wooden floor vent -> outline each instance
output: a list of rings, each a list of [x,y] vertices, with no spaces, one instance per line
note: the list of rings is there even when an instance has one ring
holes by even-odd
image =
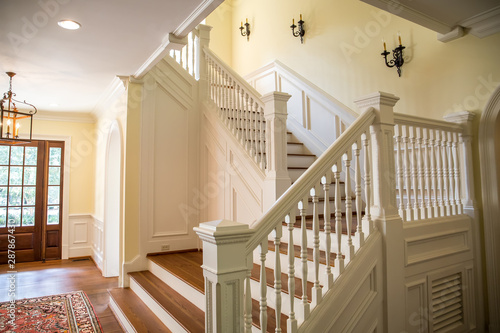
[[[433,332],[453,332],[455,329],[464,325],[464,310],[462,277],[462,273],[456,273],[451,275],[432,281],[432,286],[431,313]]]

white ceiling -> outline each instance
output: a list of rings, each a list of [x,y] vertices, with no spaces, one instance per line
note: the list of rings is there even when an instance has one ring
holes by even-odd
[[[435,31],[440,34],[453,34],[453,38],[443,38],[440,35],[440,40],[449,41],[460,37],[468,33],[481,38],[500,32],[500,0],[360,0],[362,1]]]
[[[204,0],[31,0],[0,0],[0,94],[8,90],[8,76],[3,72],[12,71],[17,73],[13,80],[13,90],[19,98],[35,105],[39,110],[92,112],[103,93],[117,75],[134,75],[158,48],[167,43],[169,32],[179,37],[185,35],[222,1]],[[82,29],[73,31],[60,28],[57,23],[60,19],[71,19],[81,23]]]

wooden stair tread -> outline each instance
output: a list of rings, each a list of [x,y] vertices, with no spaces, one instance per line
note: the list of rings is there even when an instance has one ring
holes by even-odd
[[[164,269],[177,277],[198,291],[204,294],[204,281],[202,265],[203,263],[203,256],[201,251],[188,251],[190,252],[171,253],[159,255],[148,255],[148,259],[152,261]]]
[[[357,229],[357,212],[352,212],[351,236],[354,236]],[[306,215],[305,218],[306,225],[306,229],[311,230],[313,229],[313,215]],[[347,222],[345,212],[342,212],[342,234],[347,235]],[[335,213],[331,213],[330,219],[331,229],[331,233],[336,233],[336,228]],[[319,230],[324,233],[324,214],[318,214],[319,222]],[[295,229],[301,227],[301,216],[297,214],[296,218],[296,222],[294,224]],[[281,223],[285,226],[288,225],[284,222]]]
[[[294,297],[298,298],[302,298],[302,279],[295,277],[295,286]],[[270,268],[266,267],[266,284],[269,286],[274,288],[274,270]],[[254,263],[253,268],[251,272],[251,278],[256,281],[260,281],[260,272],[261,266]],[[282,272],[281,274],[282,292],[289,294],[288,279],[288,275]],[[307,284],[306,294],[310,303],[312,299],[312,289],[314,285],[313,283],[308,281]]]
[[[275,332],[276,322],[276,314],[274,309],[267,306],[267,327],[266,332]],[[260,323],[260,308],[259,301],[252,299],[252,313],[253,325],[260,329],[261,328]],[[280,318],[281,332],[286,333],[287,331],[287,322],[288,316],[282,313]]]
[[[169,333],[171,332],[151,310],[147,306],[130,288],[116,288],[108,290],[109,296],[114,300],[128,320],[130,324],[134,327],[137,332],[156,332]]]
[[[315,155],[308,153],[287,153],[287,156],[302,156],[315,157]]]
[[[172,288],[149,271],[142,271],[138,272],[129,273],[129,276],[133,279],[166,311],[182,326],[189,332],[205,332],[205,316],[204,312],[194,305]]]
[[[279,246],[279,250],[281,254],[288,255],[288,243],[281,242]],[[326,265],[326,252],[320,249],[319,263]],[[334,268],[334,262],[336,258],[336,254],[332,246],[330,257],[330,266]],[[294,255],[296,258],[300,258],[301,245],[294,245]],[[308,253],[307,258],[308,261],[314,261],[313,253],[313,249],[308,247],[307,252]],[[268,250],[274,252],[275,246],[273,241],[268,241]],[[308,246],[312,246],[309,243]]]

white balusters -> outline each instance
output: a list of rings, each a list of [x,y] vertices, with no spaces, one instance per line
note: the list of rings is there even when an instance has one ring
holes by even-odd
[[[415,126],[409,127],[410,135],[410,143],[411,147],[410,154],[411,168],[412,190],[413,195],[412,216],[413,216],[412,220],[419,220],[420,218],[418,200],[419,202],[418,191],[418,183],[417,158],[416,147]]]
[[[426,203],[426,217],[431,219],[434,215],[433,213],[432,202],[432,198],[431,175],[431,168],[429,156],[431,147],[430,146],[430,138],[428,129],[424,128],[423,131],[424,160],[424,166],[425,172],[424,170],[425,181],[426,193],[423,195],[427,198]]]
[[[313,250],[314,272],[314,284],[312,292],[312,301],[314,306],[318,304],[322,298],[322,289],[320,285],[319,277],[320,257],[320,240],[319,233],[320,235],[319,226],[319,209],[318,205],[319,199],[318,195],[320,191],[320,187],[319,184],[310,190],[310,194],[312,199],[313,209]]]
[[[308,201],[306,197],[298,203],[299,212],[301,219],[301,245],[300,256],[301,260],[302,280],[302,299],[301,303],[303,310],[305,320],[309,315],[310,310],[310,306],[308,302],[307,289],[308,264],[307,262],[308,258],[307,237],[307,226],[306,222],[307,210]]]
[[[335,182],[335,214],[336,228],[335,230],[337,238],[337,243],[338,247],[335,262],[335,266],[339,268],[339,273],[342,273],[344,269],[344,261],[341,244],[342,244],[342,219],[341,202],[340,179],[340,171],[338,167],[338,163],[335,163],[332,168],[333,173]]]
[[[370,150],[371,152],[369,136],[365,132],[362,136],[362,140],[364,149],[364,168],[365,176],[364,174],[365,186],[365,216],[362,218],[367,222],[368,230],[368,234],[372,233],[373,229],[373,222],[371,219],[371,215],[370,211],[372,202],[371,193],[372,195],[371,186],[371,177]]]
[[[418,188],[420,193],[418,207],[419,205],[419,215],[421,219],[426,219],[427,215],[425,201],[426,201],[425,197],[426,195],[424,185],[425,187],[424,176],[424,155],[422,130],[420,127],[416,127],[416,140],[417,168]]]
[[[260,308],[260,323],[262,332],[267,332],[267,290],[266,271],[266,267],[265,263],[266,259],[266,255],[268,250],[267,238],[260,245],[260,303],[259,301]]]
[[[452,139],[452,133],[447,131],[447,147],[446,151],[448,160],[448,174],[449,182],[448,195],[450,206],[450,215],[457,215],[457,208],[455,202],[455,178],[453,161],[452,146],[453,146]]]
[[[286,216],[285,221],[287,225],[288,233],[288,283],[289,295],[294,295],[295,291],[295,265],[294,261],[295,257],[293,234],[295,219],[295,213],[290,213]],[[295,332],[297,329],[297,320],[295,316],[294,303],[294,297],[289,297],[290,303],[290,310],[287,322],[287,332]]]
[[[405,193],[404,176],[404,168],[402,148],[402,132],[401,134],[402,129],[400,125],[396,125],[395,128],[396,157],[397,168],[396,169],[396,173],[398,188],[399,203],[398,208],[399,214],[403,220],[403,221],[407,221],[406,212],[404,208],[404,197]]]
[[[331,219],[330,204],[330,194],[331,172],[327,172],[326,176],[323,176],[321,182],[323,186],[324,200],[324,225],[325,247],[326,266],[325,270],[327,285],[327,290],[333,286],[333,275],[331,271],[331,224],[330,217]]]
[[[463,214],[463,207],[461,199],[461,189],[460,182],[461,184],[460,175],[460,170],[458,152],[458,143],[459,138],[457,133],[453,133],[453,140],[452,151],[454,164],[455,188],[455,201],[457,208],[457,214]]]
[[[280,225],[274,229],[274,238],[275,252],[274,275],[274,280],[275,302],[275,310],[276,326],[275,333],[281,333],[281,319],[280,321],[282,305],[281,290],[282,286],[281,279],[281,272],[280,249],[280,241],[282,234],[282,226]]]
[[[404,174],[404,184],[406,195],[406,221],[413,221],[413,213],[411,207],[412,195],[410,178],[411,174],[410,165],[411,158],[410,160],[409,143],[409,135],[408,126],[404,126],[403,139],[404,148],[405,156],[403,164]]]
[[[347,255],[349,262],[354,256],[354,246],[352,240],[352,208],[351,185],[350,169],[351,161],[351,157],[352,153],[350,149],[346,154],[343,155],[345,178],[345,209],[347,233],[348,249]]]
[[[437,155],[436,150],[437,145],[436,140],[436,136],[435,131],[429,129],[429,133],[430,141],[429,139],[430,153],[431,170],[432,186],[432,208],[433,212],[432,217],[436,217],[440,216],[439,212],[438,191],[438,185],[439,187],[438,178],[438,170],[436,158]]]
[[[359,244],[361,247],[364,243],[364,235],[362,223],[362,196],[361,198],[362,192],[361,176],[360,161],[360,154],[361,146],[358,141],[353,145],[354,158],[355,166],[355,192],[357,225],[356,236]]]
[[[245,310],[244,319],[245,331],[246,333],[250,333],[252,330],[252,306],[251,283],[251,277],[252,265],[249,265],[251,266],[247,268],[247,272],[245,282],[245,297],[244,312]],[[247,259],[248,263],[252,263],[252,255],[249,255]]]

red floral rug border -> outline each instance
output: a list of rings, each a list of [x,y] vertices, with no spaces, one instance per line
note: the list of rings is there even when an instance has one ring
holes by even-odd
[[[47,333],[59,332],[78,333],[101,333],[102,329],[93,307],[89,300],[87,295],[82,291],[77,291],[69,293],[17,300],[0,303],[0,332]]]

